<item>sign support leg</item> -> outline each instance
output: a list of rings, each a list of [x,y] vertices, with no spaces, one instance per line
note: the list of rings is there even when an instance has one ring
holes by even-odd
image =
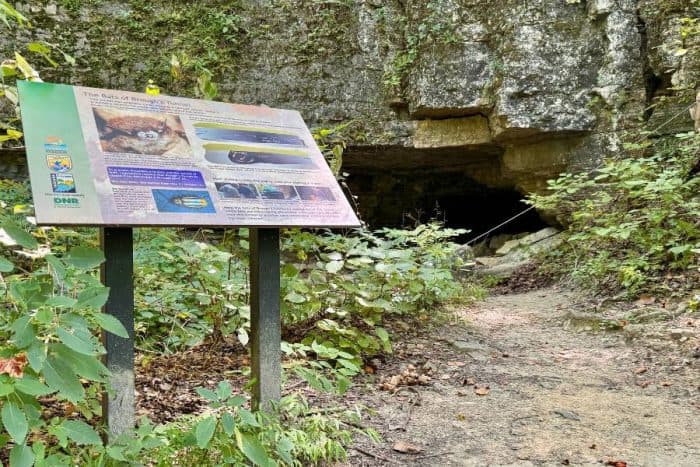
[[[251,376],[254,380],[253,395],[253,409],[269,409],[271,403],[280,401],[281,385],[281,329],[280,306],[280,240],[279,229],[271,228],[251,228],[250,233],[251,334]]]
[[[100,233],[100,242],[106,259],[101,268],[101,278],[104,285],[110,288],[109,296],[103,311],[116,317],[128,331],[129,339],[124,339],[103,330],[102,341],[107,353],[104,358],[104,363],[111,373],[110,383],[113,393],[102,395],[102,414],[107,430],[107,436],[111,438],[133,429],[135,424],[134,336],[134,320],[133,316],[134,304],[133,277],[133,234],[131,228],[101,228]]]

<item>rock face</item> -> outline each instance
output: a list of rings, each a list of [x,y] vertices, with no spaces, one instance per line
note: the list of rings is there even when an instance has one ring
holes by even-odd
[[[544,189],[546,180],[564,171],[593,168],[598,160],[620,149],[620,133],[660,125],[694,101],[694,88],[700,80],[699,36],[681,39],[682,18],[699,15],[697,0],[384,0],[349,0],[312,2],[303,0],[254,0],[186,2],[121,0],[56,1],[42,0],[17,5],[33,17],[35,29],[16,38],[19,42],[40,39],[55,43],[78,60],[70,79],[78,84],[140,90],[151,77],[170,93],[191,94],[196,76],[205,69],[211,71],[221,99],[299,109],[310,124],[328,126],[353,120],[344,165],[351,174],[350,183],[367,218],[386,224],[399,223],[413,205],[423,206],[465,193],[510,190],[525,193]],[[688,112],[663,125],[664,133],[693,129]],[[186,78],[172,80],[169,67],[174,54]],[[376,200],[396,194],[391,210]],[[449,180],[449,186],[439,186],[440,198],[433,196],[435,181]],[[47,68],[41,72],[49,79],[66,76]],[[3,43],[6,52],[18,43]]]

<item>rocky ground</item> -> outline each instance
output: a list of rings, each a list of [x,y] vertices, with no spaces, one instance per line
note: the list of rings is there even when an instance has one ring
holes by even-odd
[[[474,306],[453,310],[458,321],[400,340],[391,359],[377,363],[376,373],[354,389],[348,398],[365,404],[375,414],[366,422],[380,432],[385,441],[378,445],[362,439],[353,447],[347,466],[400,465],[433,466],[510,466],[601,465],[628,466],[700,466],[700,352],[698,345],[700,318],[685,311],[664,315],[661,320],[642,319],[643,323],[632,324],[635,316],[658,316],[663,308],[647,299],[618,309],[617,318],[611,306],[600,320],[600,310],[570,293],[550,288],[536,291],[494,296]]]

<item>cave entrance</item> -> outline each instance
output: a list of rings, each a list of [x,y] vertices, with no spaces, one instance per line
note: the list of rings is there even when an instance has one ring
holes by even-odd
[[[528,208],[522,201],[524,196],[505,180],[500,179],[499,157],[490,153],[469,156],[468,163],[457,164],[458,159],[451,157],[444,158],[444,151],[428,153],[425,164],[415,157],[415,153],[407,155],[404,148],[400,156],[375,153],[373,157],[355,157],[351,150],[345,166],[350,174],[347,181],[352,194],[357,196],[359,210],[363,220],[372,228],[391,227],[412,227],[435,218],[449,227],[469,229],[469,233],[460,237],[458,241],[465,242]],[[514,234],[539,230],[547,225],[533,209],[494,232],[490,236],[501,233]],[[388,165],[392,161],[403,161],[400,167],[395,163]],[[409,161],[412,167],[404,166]],[[387,166],[382,167],[383,160]]]

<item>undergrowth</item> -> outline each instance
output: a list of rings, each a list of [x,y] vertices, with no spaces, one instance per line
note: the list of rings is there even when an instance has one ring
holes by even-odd
[[[647,154],[640,156],[608,160],[594,173],[564,174],[557,179],[549,181],[549,194],[530,196],[530,203],[542,210],[557,213],[561,222],[567,226],[564,246],[551,254],[546,264],[556,272],[569,274],[578,284],[611,293],[623,292],[630,297],[646,292],[665,294],[672,292],[664,282],[674,274],[685,273],[688,280],[682,282],[686,291],[696,289],[700,256],[700,178],[690,170],[698,163],[700,151],[700,135],[692,132],[677,135],[669,140],[647,141],[641,144],[628,145],[628,149]]]

